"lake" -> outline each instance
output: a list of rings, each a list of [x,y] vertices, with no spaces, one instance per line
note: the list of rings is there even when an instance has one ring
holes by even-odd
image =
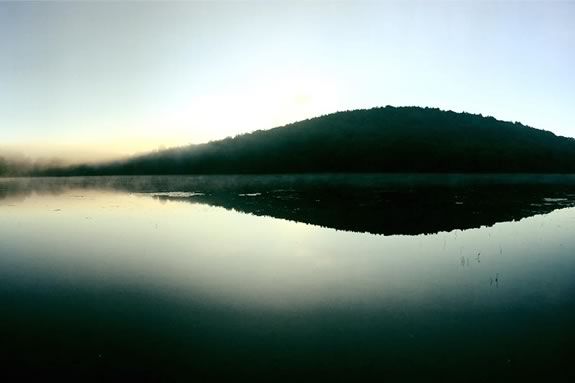
[[[197,377],[260,380],[329,378],[353,381],[368,377],[398,380],[501,380],[536,376],[546,380],[567,381],[574,378],[575,300],[575,176],[545,175],[354,175],[127,177],[0,179],[0,338],[3,368],[19,370],[22,376],[56,375],[104,379],[141,377],[150,380],[190,380]]]

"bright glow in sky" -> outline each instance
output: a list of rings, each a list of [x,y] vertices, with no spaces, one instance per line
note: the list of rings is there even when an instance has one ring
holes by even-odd
[[[348,1],[185,2],[0,2],[0,149],[14,149],[35,156],[85,157],[124,154],[170,146],[204,142],[244,132],[268,128],[334,111],[389,105],[416,105],[491,115],[499,119],[517,121],[562,135],[575,136],[575,2],[543,1],[435,1],[369,2]]]

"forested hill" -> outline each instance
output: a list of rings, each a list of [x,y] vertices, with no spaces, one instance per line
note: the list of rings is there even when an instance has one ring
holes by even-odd
[[[494,118],[429,108],[388,107],[340,112],[294,123],[273,129],[255,132],[204,144],[166,150],[112,163],[41,171],[45,175],[125,175],[148,174],[214,174],[344,172],[545,172],[559,173],[575,172],[575,139],[557,136],[550,132],[531,128],[518,123],[498,121]]]

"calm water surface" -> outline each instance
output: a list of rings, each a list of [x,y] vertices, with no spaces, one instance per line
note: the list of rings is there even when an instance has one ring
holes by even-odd
[[[403,176],[310,177],[141,177],[0,180],[0,334],[3,367],[19,367],[26,373],[88,374],[92,377],[144,377],[151,380],[190,379],[194,377],[315,378],[354,380],[367,376],[400,379],[503,380],[526,376],[568,381],[573,375],[575,325],[575,182],[572,177],[410,177]]]

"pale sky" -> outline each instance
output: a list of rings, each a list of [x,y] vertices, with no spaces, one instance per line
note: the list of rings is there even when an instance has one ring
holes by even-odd
[[[416,105],[491,115],[499,119],[515,121],[570,137],[575,135],[575,1],[428,1],[374,2],[349,1],[173,2],[87,2],[0,2],[0,150],[15,150],[33,156],[52,156],[82,159],[132,153],[211,140],[275,126],[336,111],[390,105]]]

